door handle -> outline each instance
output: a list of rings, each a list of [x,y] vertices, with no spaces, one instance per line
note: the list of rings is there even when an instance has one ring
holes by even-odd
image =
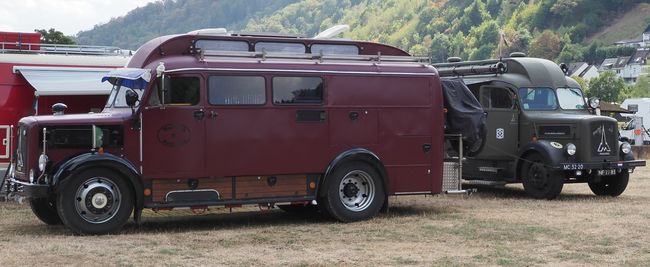
[[[431,151],[432,145],[427,143],[428,144],[424,144],[422,147],[423,149],[423,152],[427,153]]]
[[[6,138],[5,137],[2,141],[2,145],[6,146],[8,142],[7,143],[8,139]]]
[[[217,117],[218,115],[219,114],[215,111],[210,111],[209,114],[209,118],[213,119]]]
[[[349,113],[349,116],[350,120],[354,121],[358,119],[359,115],[359,113],[355,111],[353,111]]]
[[[204,118],[205,114],[205,113],[202,108],[201,110],[194,111],[194,117],[198,120],[202,120]]]

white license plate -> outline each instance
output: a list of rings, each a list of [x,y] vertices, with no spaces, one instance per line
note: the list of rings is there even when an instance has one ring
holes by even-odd
[[[616,175],[616,171],[615,169],[612,169],[608,170],[598,170],[597,172],[599,176],[609,176]]]

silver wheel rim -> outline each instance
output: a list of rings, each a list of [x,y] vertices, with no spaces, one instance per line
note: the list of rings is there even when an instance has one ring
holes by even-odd
[[[121,199],[121,195],[119,189],[115,183],[108,179],[103,177],[94,177],[89,179],[79,186],[75,195],[75,209],[78,215],[87,222],[95,224],[100,224],[108,221],[113,218],[119,209]]]
[[[341,202],[346,209],[357,212],[367,209],[371,204],[375,196],[375,186],[372,177],[366,172],[359,170],[353,170],[345,175],[341,181],[339,187],[339,195]]]

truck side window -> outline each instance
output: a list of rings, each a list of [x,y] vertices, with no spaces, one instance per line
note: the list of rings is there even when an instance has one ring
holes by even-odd
[[[266,100],[266,89],[264,77],[260,76],[210,76],[208,83],[209,93],[208,91],[209,103],[213,105],[258,105],[265,104]]]
[[[167,91],[165,95],[166,100],[165,101],[166,104],[175,105],[194,105],[198,104],[200,97],[199,90],[200,92],[200,82],[198,77],[168,77],[169,83],[167,87]]]
[[[485,108],[492,108],[511,109],[513,105],[513,101],[512,96],[509,91],[505,88],[491,87],[481,87],[480,99],[481,105]]]
[[[300,43],[276,42],[257,42],[254,47],[256,52],[260,52],[264,51],[266,52],[289,53],[306,53],[306,48],[304,44]]]
[[[555,94],[553,90],[549,88],[519,88],[519,96],[522,108],[525,110],[554,110],[558,107],[557,100]]]
[[[319,104],[323,103],[323,79],[319,77],[273,77],[273,104]]]

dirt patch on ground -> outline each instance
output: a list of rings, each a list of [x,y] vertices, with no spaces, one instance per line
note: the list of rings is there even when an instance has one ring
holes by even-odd
[[[28,205],[0,202],[0,266],[63,265],[81,266],[105,264],[115,266],[236,265],[288,265],[292,266],[335,265],[441,265],[445,266],[484,265],[524,266],[539,265],[561,266],[608,265],[650,265],[650,170],[640,170],[633,174],[627,191],[619,198],[595,197],[585,184],[566,185],[560,197],[555,201],[533,200],[526,197],[521,186],[508,186],[504,188],[480,188],[473,196],[392,197],[390,212],[368,221],[346,224],[338,223],[320,216],[291,214],[276,210],[261,212],[249,208],[237,213],[222,209],[214,209],[203,215],[195,215],[187,210],[156,213],[146,210],[142,225],[128,224],[120,235],[98,236],[75,236],[61,226],[45,226],[32,215]]]

